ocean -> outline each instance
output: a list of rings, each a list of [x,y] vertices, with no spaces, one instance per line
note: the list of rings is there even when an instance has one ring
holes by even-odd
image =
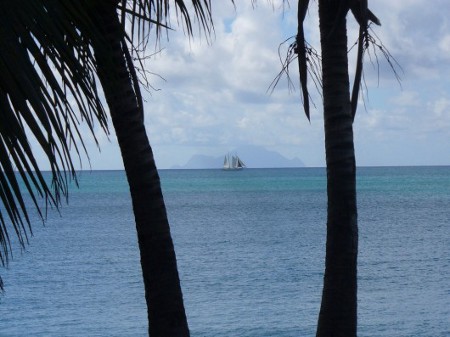
[[[236,172],[217,170],[161,170],[160,174],[175,246],[187,314],[192,337],[281,337],[314,336],[321,299],[326,229],[326,174],[324,168],[299,168],[295,169],[247,169]],[[0,296],[0,336],[119,336],[147,336],[147,317],[133,215],[125,176],[123,171],[81,172],[78,190],[74,185],[70,191],[69,204],[63,206],[60,212],[49,210],[45,227],[37,221],[32,225],[34,234],[24,253],[17,249],[8,268],[0,269],[5,285],[5,293]],[[358,335],[368,337],[450,337],[450,167],[441,167],[362,167],[357,169],[358,214],[360,235],[358,281]]]

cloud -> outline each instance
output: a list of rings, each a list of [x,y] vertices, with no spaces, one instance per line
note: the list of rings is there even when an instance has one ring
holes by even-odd
[[[442,74],[440,69],[450,70],[450,60],[447,53],[445,53],[446,43],[446,37],[449,33],[449,26],[448,13],[450,10],[450,3],[445,0],[437,0],[432,2],[423,0],[412,0],[397,2],[382,0],[373,3],[381,13],[383,27],[379,30],[383,41],[386,45],[400,62],[408,76],[414,76],[421,80],[438,79]]]
[[[288,122],[279,115],[293,116],[291,105],[295,105],[295,123],[300,124],[301,119],[306,124],[306,120],[298,111],[299,101],[288,96],[289,92],[277,93],[276,100],[267,93],[267,89],[280,68],[277,50],[278,44],[283,40],[282,27],[279,23],[282,11],[275,11],[268,3],[261,1],[255,10],[248,5],[241,9],[239,3],[235,17],[216,18],[215,40],[211,45],[196,39],[189,42],[182,33],[171,37],[163,52],[155,57],[151,64],[154,71],[163,76],[167,82],[157,83],[163,90],[150,96],[146,108],[146,119],[156,145],[182,144],[190,140],[191,144],[204,145],[213,145],[228,144],[235,147],[239,143],[246,143],[262,145],[273,144],[286,137],[286,131],[291,125],[279,125]],[[280,114],[280,94],[284,99],[284,114]],[[183,128],[185,132],[162,132],[174,128]],[[281,131],[277,135],[274,130]]]
[[[394,104],[398,106],[407,107],[418,107],[420,104],[420,97],[418,92],[412,91],[404,91],[399,94],[399,95],[392,98],[391,101]]]
[[[269,94],[266,90],[281,68],[278,52],[279,43],[296,34],[296,1],[283,9],[283,1],[257,1],[256,9],[252,7],[251,1],[236,1],[236,9],[227,1],[213,1],[215,31],[209,40],[202,35],[189,39],[173,18],[172,22],[178,30],[169,32],[168,40],[163,39],[157,47],[149,48],[148,54],[163,49],[146,62],[147,70],[160,76],[149,76],[152,86],[161,90],[145,94],[145,121],[148,133],[159,167],[170,167],[176,164],[183,164],[195,153],[217,156],[240,145],[260,145],[279,152],[289,158],[299,157],[309,166],[325,166],[322,101],[311,82],[311,92],[316,108],[312,107],[310,123],[304,115],[298,83],[298,71],[296,63],[292,65],[291,78],[296,88],[295,92],[289,92],[286,78],[282,79],[273,93]],[[365,58],[365,86],[354,125],[357,161],[360,165],[423,164],[450,163],[448,152],[450,123],[450,31],[449,26],[450,0],[406,0],[402,1],[380,0],[369,2],[371,9],[381,19],[382,27],[373,27],[373,31],[400,65],[396,69],[401,77],[401,86],[378,48],[378,59],[373,52]],[[93,168],[117,168],[119,154],[113,133],[110,142],[101,136],[102,155],[112,159],[97,160],[96,150],[92,150]],[[307,40],[320,52],[320,41],[318,25],[317,2],[311,1],[305,24]],[[349,44],[356,40],[358,28],[353,18],[349,13]],[[350,76],[354,73],[355,50],[349,53]]]

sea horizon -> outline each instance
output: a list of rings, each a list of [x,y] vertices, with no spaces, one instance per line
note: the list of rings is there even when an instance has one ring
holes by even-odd
[[[390,168],[388,167],[394,168],[398,167],[399,168],[406,168],[411,167],[409,168],[420,167],[450,167],[450,164],[424,165],[356,165],[356,168]],[[299,167],[247,167],[242,170],[255,169],[317,169],[326,168],[326,166],[303,166]],[[223,170],[222,167],[216,167],[194,168],[157,168],[158,171],[163,170],[212,170],[216,169],[219,170]],[[99,169],[94,168],[90,169],[86,169],[82,168],[83,169],[76,169],[75,172],[104,171],[124,171],[124,168]],[[51,170],[45,169],[40,172],[51,172]],[[70,172],[69,170],[64,172]],[[235,172],[234,170],[230,172]]]

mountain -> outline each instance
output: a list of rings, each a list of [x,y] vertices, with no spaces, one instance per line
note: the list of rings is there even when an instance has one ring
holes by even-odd
[[[245,145],[247,146],[242,146],[231,152],[233,153],[237,153],[239,156],[249,168],[270,168],[293,167],[303,167],[305,166],[301,159],[297,158],[289,159],[277,152],[268,150],[263,147],[259,146],[249,145]]]
[[[298,158],[288,159],[277,152],[268,150],[260,146],[247,145],[239,147],[232,151],[231,152],[239,155],[248,168],[271,168],[294,167],[305,167],[304,163]],[[217,157],[198,154],[191,157],[185,165],[172,167],[172,168],[193,169],[216,168],[222,168],[225,153],[222,155]]]
[[[190,169],[194,169],[217,168],[221,168],[223,165],[223,157],[215,157],[197,154],[193,156],[192,156],[185,165],[171,167],[173,168]]]

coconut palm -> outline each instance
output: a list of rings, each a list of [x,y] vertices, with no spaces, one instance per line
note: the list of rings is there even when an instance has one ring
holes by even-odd
[[[90,2],[90,12],[93,21],[96,20],[105,39],[95,39],[92,44],[97,63],[97,72],[104,91],[119,144],[129,184],[135,216],[148,311],[149,325],[150,336],[189,336],[189,333],[177,268],[175,254],[158,174],[150,145],[145,130],[143,118],[143,108],[133,66],[124,34],[124,27],[117,14],[116,7],[104,1]],[[205,21],[209,18],[201,16]],[[151,14],[144,11],[143,15]],[[188,28],[190,23],[187,16]]]
[[[326,154],[328,207],[327,216],[327,235],[325,271],[322,301],[317,332],[317,336],[356,336],[356,305],[357,285],[356,281],[358,242],[357,211],[356,200],[356,176],[351,107],[348,70],[346,24],[345,19],[337,19],[336,14],[339,10],[339,2],[319,1],[319,10],[322,56],[324,113],[325,142]]]
[[[9,219],[21,245],[25,243],[31,230],[28,214],[16,170],[38,211],[38,198],[42,197],[57,207],[61,196],[67,196],[67,184],[70,177],[77,179],[71,153],[71,146],[80,156],[84,148],[80,120],[85,122],[95,139],[95,121],[107,132],[107,120],[97,89],[97,76],[102,87],[117,136],[130,188],[137,229],[149,319],[149,333],[153,336],[189,336],[173,246],[158,174],[143,122],[143,105],[135,70],[130,53],[130,42],[146,43],[153,23],[158,30],[169,25],[169,1],[165,0],[89,0],[76,2],[52,0],[16,0],[0,4],[3,23],[0,29],[0,106],[2,110],[0,129],[0,194],[8,219],[0,212],[0,259],[3,264],[7,263],[11,248],[7,224]],[[46,181],[38,166],[27,138],[34,136],[48,159],[51,170],[51,185]],[[202,27],[208,31],[212,27],[209,1],[196,1],[191,6]],[[182,18],[188,34],[192,34],[191,15],[183,0],[174,0],[175,5]],[[131,17],[130,35],[125,34],[126,17]]]
[[[321,80],[323,95],[328,204],[327,211],[327,233],[325,271],[321,306],[316,336],[325,337],[337,336],[346,337],[356,336],[357,330],[357,269],[358,235],[356,193],[356,170],[353,137],[353,124],[362,72],[362,59],[364,51],[370,41],[369,28],[369,20],[380,25],[378,18],[367,8],[367,0],[341,0],[337,1],[319,0],[319,18],[320,24],[322,72]],[[298,13],[299,28],[296,42],[294,47],[298,55],[300,78],[303,95],[305,113],[309,119],[309,111],[307,81],[307,54],[312,50],[307,48],[303,31],[303,22],[309,4],[309,0],[299,0]],[[351,99],[349,80],[346,17],[350,9],[360,26],[356,72]]]

